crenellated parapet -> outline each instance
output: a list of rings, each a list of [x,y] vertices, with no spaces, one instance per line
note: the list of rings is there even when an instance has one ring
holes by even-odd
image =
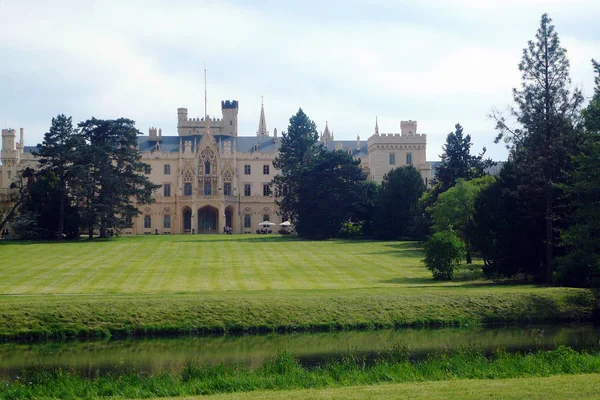
[[[188,117],[188,108],[177,108],[178,122],[178,136],[204,135],[210,131],[214,135],[237,136],[237,127],[238,101],[234,100],[221,101],[222,111],[222,118],[206,116],[202,117]]]

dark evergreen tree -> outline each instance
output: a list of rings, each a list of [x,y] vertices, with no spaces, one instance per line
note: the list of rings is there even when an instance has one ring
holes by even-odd
[[[531,275],[537,280],[544,280],[543,264],[544,250],[543,242],[539,238],[544,232],[544,223],[543,219],[531,217],[530,205],[527,198],[521,195],[519,187],[521,181],[520,170],[511,162],[507,162],[503,167],[496,181],[482,191],[475,199],[471,240],[474,249],[480,252],[484,261],[484,274],[489,278],[513,277],[521,273],[526,278]]]
[[[575,167],[569,183],[565,185],[567,197],[574,209],[570,221],[570,226],[564,230],[563,241],[569,250],[576,253],[568,255],[565,259],[559,260],[559,284],[575,284],[579,286],[590,285],[600,285],[600,230],[600,87],[600,64],[592,60],[595,73],[595,92],[590,102],[582,112],[585,131],[585,145],[580,154],[574,158]],[[580,277],[568,275],[582,275]]]
[[[355,213],[354,207],[359,200],[361,185],[365,178],[364,174],[359,166],[360,162],[344,151],[329,151],[320,146],[320,151],[316,152],[314,157],[302,172],[298,185],[299,189],[296,228],[299,236],[308,238],[321,239],[337,236],[344,222],[349,221]]]
[[[12,226],[15,233],[20,239],[41,240],[57,239],[57,228],[59,224],[59,219],[64,218],[60,237],[64,234],[68,238],[76,238],[79,232],[78,219],[78,210],[75,203],[60,197],[68,197],[63,184],[55,172],[48,168],[44,168],[34,174],[28,188],[28,194],[26,199],[19,208],[18,216]]]
[[[279,170],[279,174],[273,178],[272,183],[275,187],[276,201],[281,213],[286,216],[293,222],[297,222],[300,203],[301,178],[306,175],[306,169],[311,169],[313,161],[319,151],[318,134],[315,124],[300,108],[296,114],[290,118],[288,129],[282,136],[278,155],[273,163],[274,167]]]
[[[81,150],[85,145],[82,135],[73,130],[72,118],[61,114],[52,119],[52,124],[49,131],[45,134],[43,143],[38,145],[34,155],[38,156],[41,169],[39,178],[41,182],[48,180],[52,175],[55,180],[55,186],[52,191],[56,196],[56,202],[58,206],[56,210],[57,224],[54,228],[55,235],[58,240],[62,239],[64,233],[65,219],[65,208],[72,199],[72,195],[68,188],[77,187],[78,183]]]
[[[470,180],[484,175],[486,168],[492,166],[493,162],[489,159],[483,159],[486,150],[485,147],[480,155],[471,155],[471,138],[469,134],[463,135],[463,127],[459,124],[455,124],[455,132],[451,132],[447,135],[446,142],[443,146],[443,153],[441,156],[441,162],[436,169],[434,183],[437,193],[441,193],[447,190],[454,185],[458,179]]]
[[[131,226],[131,219],[139,214],[138,205],[152,203],[152,193],[161,186],[151,183],[144,173],[149,166],[141,161],[141,155],[137,147],[137,135],[141,133],[136,129],[132,120],[123,118],[115,120],[101,120],[93,118],[79,124],[80,131],[87,143],[82,152],[82,157],[85,161],[83,167],[85,178],[79,188],[80,202],[82,206],[82,219],[88,230],[89,238],[93,237],[94,229],[98,229],[101,237],[106,237],[123,228]]]
[[[516,104],[511,111],[512,117],[518,122],[518,128],[511,128],[504,117],[496,113],[492,115],[496,120],[499,133],[495,141],[504,140],[510,150],[521,181],[518,186],[522,198],[528,209],[523,216],[529,219],[542,218],[545,226],[544,233],[538,240],[544,243],[545,251],[543,262],[546,282],[550,283],[552,279],[554,249],[557,235],[555,221],[560,221],[562,217],[558,211],[556,199],[561,195],[556,189],[557,184],[564,181],[571,167],[571,156],[577,152],[581,144],[581,136],[574,127],[583,99],[580,90],[570,91],[569,63],[566,57],[566,50],[561,47],[558,35],[555,31],[550,18],[544,13],[534,41],[529,41],[528,46],[523,52],[523,58],[518,67],[522,74],[522,88],[513,90],[513,96]]]
[[[377,236],[384,239],[407,238],[414,238],[416,224],[419,214],[418,202],[425,190],[425,185],[421,176],[418,170],[412,166],[406,166],[394,169],[384,175],[379,194],[375,217],[376,224],[375,228]]]

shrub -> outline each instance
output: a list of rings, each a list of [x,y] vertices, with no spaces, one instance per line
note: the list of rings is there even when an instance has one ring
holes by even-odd
[[[555,271],[553,275],[554,283],[559,286],[582,287],[598,286],[600,282],[600,263],[597,256],[586,252],[582,250],[577,250],[565,256],[556,258],[555,263]]]
[[[432,273],[434,279],[441,280],[451,280],[455,271],[465,254],[465,245],[456,234],[454,231],[442,231],[434,234],[425,244],[425,259],[423,260],[426,266]]]

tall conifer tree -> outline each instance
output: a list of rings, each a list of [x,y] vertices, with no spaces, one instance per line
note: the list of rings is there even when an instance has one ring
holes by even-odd
[[[564,180],[570,166],[571,157],[581,143],[581,137],[574,127],[583,98],[579,90],[570,91],[571,81],[569,75],[569,62],[566,57],[566,50],[560,46],[559,38],[547,14],[544,14],[534,41],[528,41],[528,47],[523,50],[523,56],[519,68],[522,74],[521,89],[513,89],[514,106],[511,111],[512,116],[518,123],[518,128],[512,129],[504,117],[496,113],[492,115],[496,120],[498,132],[496,142],[503,140],[507,145],[523,179],[520,188],[522,195],[530,198],[530,213],[532,218],[539,216],[545,220],[545,232],[544,236],[545,258],[542,262],[545,266],[545,281],[550,284],[552,277],[553,248],[555,244],[555,201],[557,197],[556,184]]]

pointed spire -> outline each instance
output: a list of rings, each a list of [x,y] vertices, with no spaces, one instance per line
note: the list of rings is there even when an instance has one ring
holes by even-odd
[[[377,115],[376,117],[375,133],[375,134],[379,134],[378,119]]]
[[[322,135],[322,141],[328,141],[333,140],[333,136],[328,127],[328,121],[326,121],[326,126],[324,131]]]
[[[269,133],[266,126],[266,120],[264,110],[264,96],[261,96],[261,111],[260,115],[259,126],[257,132],[257,136],[260,137],[268,137]]]

